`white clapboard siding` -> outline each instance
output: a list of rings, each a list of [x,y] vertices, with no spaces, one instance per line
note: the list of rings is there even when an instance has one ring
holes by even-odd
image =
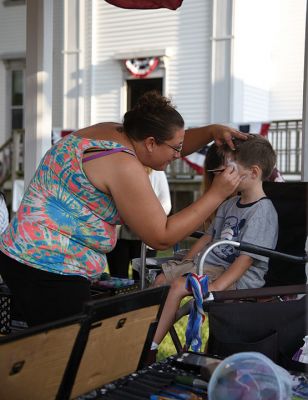
[[[0,1],[0,75],[0,146],[8,138],[9,134],[8,129],[9,123],[8,119],[9,115],[7,112],[7,74],[4,65],[1,61],[3,57],[8,58],[9,55],[15,56],[25,54],[26,42],[26,6],[10,7],[6,7],[3,5],[3,1]]]
[[[95,18],[93,37],[93,68],[92,95],[95,99],[92,103],[92,122],[107,120],[120,120],[126,109],[120,106],[123,102],[123,83],[124,76],[120,61],[115,59],[116,54],[122,53],[138,55],[138,52],[162,49],[169,49],[172,54],[169,59],[167,70],[168,77],[165,95],[171,96],[189,126],[199,125],[209,120],[210,92],[210,70],[211,2],[207,0],[185,0],[182,6],[176,12],[164,9],[154,10],[126,10],[114,7],[104,2],[96,1],[94,14]]]
[[[287,0],[280,0],[279,7],[280,12],[279,15],[279,35],[277,35],[274,44],[275,51],[272,56],[274,65],[274,78],[271,85],[270,114],[272,120],[295,119],[302,119],[303,85],[304,63],[305,31],[306,5],[306,0],[296,0],[296,2],[291,2]]]
[[[304,56],[306,1],[302,0],[291,1],[287,0],[237,0],[235,4],[234,21],[234,45],[233,68],[234,86],[233,113],[235,121],[273,120],[296,119],[302,117],[302,99]]]
[[[0,3],[0,55],[4,54],[25,52],[26,44],[26,6],[4,6],[2,0]]]

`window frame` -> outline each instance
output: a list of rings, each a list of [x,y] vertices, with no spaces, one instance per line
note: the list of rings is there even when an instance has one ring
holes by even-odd
[[[3,0],[3,5],[4,7],[17,6],[25,5],[26,4],[26,0]]]
[[[11,59],[3,60],[6,68],[6,94],[7,92],[6,99],[6,120],[5,127],[6,125],[7,138],[11,137],[12,131],[12,126],[13,110],[18,109],[22,109],[23,113],[22,123],[22,127],[19,129],[24,129],[25,125],[25,111],[24,113],[25,107],[25,68],[26,66],[25,59],[21,58],[19,59]],[[12,102],[13,76],[13,71],[22,71],[23,80],[22,84],[23,86],[22,90],[23,96],[22,106],[13,106]]]

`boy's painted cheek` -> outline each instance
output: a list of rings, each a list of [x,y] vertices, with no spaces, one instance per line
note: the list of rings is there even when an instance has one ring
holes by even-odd
[[[238,172],[238,166],[236,162],[230,158],[226,158],[225,163],[226,166],[231,166],[234,168],[232,169]]]

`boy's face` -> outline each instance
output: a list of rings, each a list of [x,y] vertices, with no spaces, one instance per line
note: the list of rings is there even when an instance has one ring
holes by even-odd
[[[241,191],[250,187],[250,185],[255,183],[252,178],[252,172],[251,168],[244,167],[244,166],[237,162],[238,173],[242,179],[238,187],[238,190]]]
[[[233,155],[228,154],[227,156],[226,154],[224,166],[228,166],[230,165],[234,167],[238,172],[240,176],[242,179],[238,187],[238,191],[241,191],[246,189],[250,187],[251,183],[252,184],[256,182],[252,179],[253,177],[253,173],[252,168],[244,166],[239,162],[233,159],[235,158],[231,156]]]

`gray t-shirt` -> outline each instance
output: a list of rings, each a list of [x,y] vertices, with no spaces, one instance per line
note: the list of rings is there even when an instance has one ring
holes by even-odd
[[[276,247],[278,234],[278,217],[275,209],[270,199],[266,197],[262,198],[256,202],[244,205],[240,203],[240,196],[235,196],[224,202],[217,210],[216,218],[207,230],[207,234],[211,235],[214,240],[231,240],[239,242],[245,242],[273,249]],[[227,269],[240,254],[246,254],[253,258],[253,264],[236,283],[236,289],[255,288],[261,287],[265,284],[264,276],[268,269],[268,258],[264,256],[241,251],[230,245],[220,245],[213,249],[206,258],[205,262],[212,265],[219,265]]]

